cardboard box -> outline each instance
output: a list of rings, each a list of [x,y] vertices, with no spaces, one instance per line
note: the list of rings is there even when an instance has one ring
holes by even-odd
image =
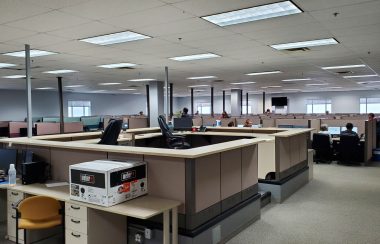
[[[124,162],[100,160],[93,161],[70,165],[70,199],[84,202],[109,207],[148,193],[147,182],[147,166],[145,162],[128,161]]]

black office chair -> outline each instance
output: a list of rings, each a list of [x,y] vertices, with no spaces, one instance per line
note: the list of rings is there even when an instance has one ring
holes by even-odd
[[[186,138],[183,136],[177,135],[173,135],[165,121],[165,120],[164,116],[160,115],[158,118],[158,122],[163,136],[166,142],[168,147],[172,149],[187,149],[191,148],[190,144],[186,142]]]
[[[117,142],[122,126],[122,120],[112,120],[108,125],[104,131],[102,135],[101,139],[98,143],[98,144],[111,145],[116,145],[119,143]]]
[[[315,150],[315,155],[314,159],[316,163],[330,163],[333,159],[333,149],[330,142],[330,136],[327,134],[318,133],[314,133],[313,136],[312,148]]]
[[[340,137],[340,141],[338,149],[339,149],[339,156],[338,158],[340,163],[349,164],[357,164],[361,161],[361,157],[362,153],[360,151],[360,144],[359,137],[358,137],[354,135],[341,135]]]

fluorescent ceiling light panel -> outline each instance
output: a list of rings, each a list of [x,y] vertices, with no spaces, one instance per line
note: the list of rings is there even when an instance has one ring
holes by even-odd
[[[355,68],[359,68],[366,67],[366,65],[362,64],[358,64],[360,65],[349,65],[337,66],[321,67],[321,68],[325,70],[338,69],[344,69]]]
[[[300,89],[293,89],[289,88],[287,89],[283,89],[281,90],[288,91],[300,91]]]
[[[18,65],[7,63],[0,63],[0,68],[4,68],[16,66]]]
[[[127,80],[133,82],[139,82],[150,81],[154,81],[157,79],[146,78],[143,78],[139,79],[135,79]]]
[[[264,75],[271,74],[275,74],[282,73],[282,71],[268,71],[264,72],[255,72],[246,74],[246,75],[251,76]]]
[[[170,58],[169,59],[177,61],[185,61],[200,60],[202,59],[217,58],[222,56],[216,54],[210,53],[205,53],[203,54],[198,54],[185,56],[181,56]]]
[[[141,95],[141,93],[133,93],[131,94],[137,95]]]
[[[93,90],[95,91],[90,91],[94,93],[101,92],[106,92],[106,90]]]
[[[308,81],[312,79],[310,78],[300,78],[298,79],[289,79],[281,80],[285,82],[300,81]]]
[[[278,17],[300,13],[303,11],[300,9],[290,1],[283,1],[281,2],[275,3],[254,7],[233,11],[202,17],[204,19],[221,27],[231,25],[249,22]]]
[[[55,70],[51,71],[46,71],[42,73],[55,74],[59,74],[70,73],[77,72],[79,71],[71,70]]]
[[[281,88],[283,86],[268,86],[268,88]]]
[[[85,85],[68,85],[63,87],[67,88],[75,88],[82,87]]]
[[[125,91],[134,91],[137,89],[126,88],[122,88],[124,89],[120,89],[118,90]]]
[[[51,90],[55,88],[51,87],[39,87],[41,88],[36,88],[34,89],[41,90]]]
[[[9,76],[3,76],[2,78],[16,79],[25,78],[27,77],[24,75],[11,75]]]
[[[231,83],[229,84],[236,85],[242,85],[251,84],[255,84],[256,82],[251,81],[249,82],[237,82]]]
[[[30,57],[35,57],[51,55],[56,54],[58,53],[46,51],[33,49],[31,50],[30,51]],[[16,57],[25,57],[25,51],[16,51],[18,52],[13,52],[2,54],[4,55]]]
[[[198,77],[189,77],[186,79],[195,80],[203,79],[207,79],[218,78],[216,76],[202,76]]]
[[[207,87],[211,85],[191,85],[193,86],[188,86],[189,88],[202,87]]]
[[[109,69],[116,68],[121,68],[132,67],[137,66],[137,64],[129,63],[117,63],[113,64],[110,64],[100,65],[96,67],[107,68],[111,68]]]
[[[314,84],[306,84],[306,86],[324,86],[329,84],[327,83],[318,83]]]
[[[118,82],[117,82],[114,82],[110,83],[98,83],[98,85],[105,86],[118,85],[123,84]]]
[[[267,89],[269,87],[261,87],[261,89]]]
[[[343,78],[361,78],[372,77],[376,77],[379,75],[375,74],[373,75],[361,75],[347,76],[343,76]]]
[[[341,89],[343,87],[326,87],[326,89]]]
[[[124,31],[126,32],[121,32],[110,34],[103,35],[89,38],[81,39],[79,41],[95,44],[100,45],[108,45],[133,41],[151,38],[151,37],[137,33],[130,31]]]
[[[333,45],[338,44],[338,41],[336,39],[332,38],[327,38],[329,39],[320,39],[316,40],[304,41],[289,43],[277,44],[271,45],[269,46],[277,50],[283,50],[292,49],[309,47],[320,46]]]

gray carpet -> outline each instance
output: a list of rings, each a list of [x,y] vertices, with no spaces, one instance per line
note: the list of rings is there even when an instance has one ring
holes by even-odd
[[[380,167],[374,165],[367,167],[342,166],[334,164],[330,165],[319,164],[314,166],[314,180],[291,196],[281,204],[270,204],[261,211],[261,219],[250,226],[227,243],[230,244],[292,244],[299,243],[306,244],[310,243],[337,244],[361,243],[376,244],[380,243]]]

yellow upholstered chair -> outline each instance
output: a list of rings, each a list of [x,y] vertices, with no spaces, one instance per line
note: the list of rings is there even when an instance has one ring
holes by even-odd
[[[17,212],[16,217],[16,243],[18,243],[18,229],[24,229],[24,240],[26,244],[26,234],[27,230],[31,230],[44,229],[55,227],[60,225],[64,226],[63,209],[64,209],[61,205],[56,199],[44,196],[35,196],[24,199],[18,205],[16,209]]]

